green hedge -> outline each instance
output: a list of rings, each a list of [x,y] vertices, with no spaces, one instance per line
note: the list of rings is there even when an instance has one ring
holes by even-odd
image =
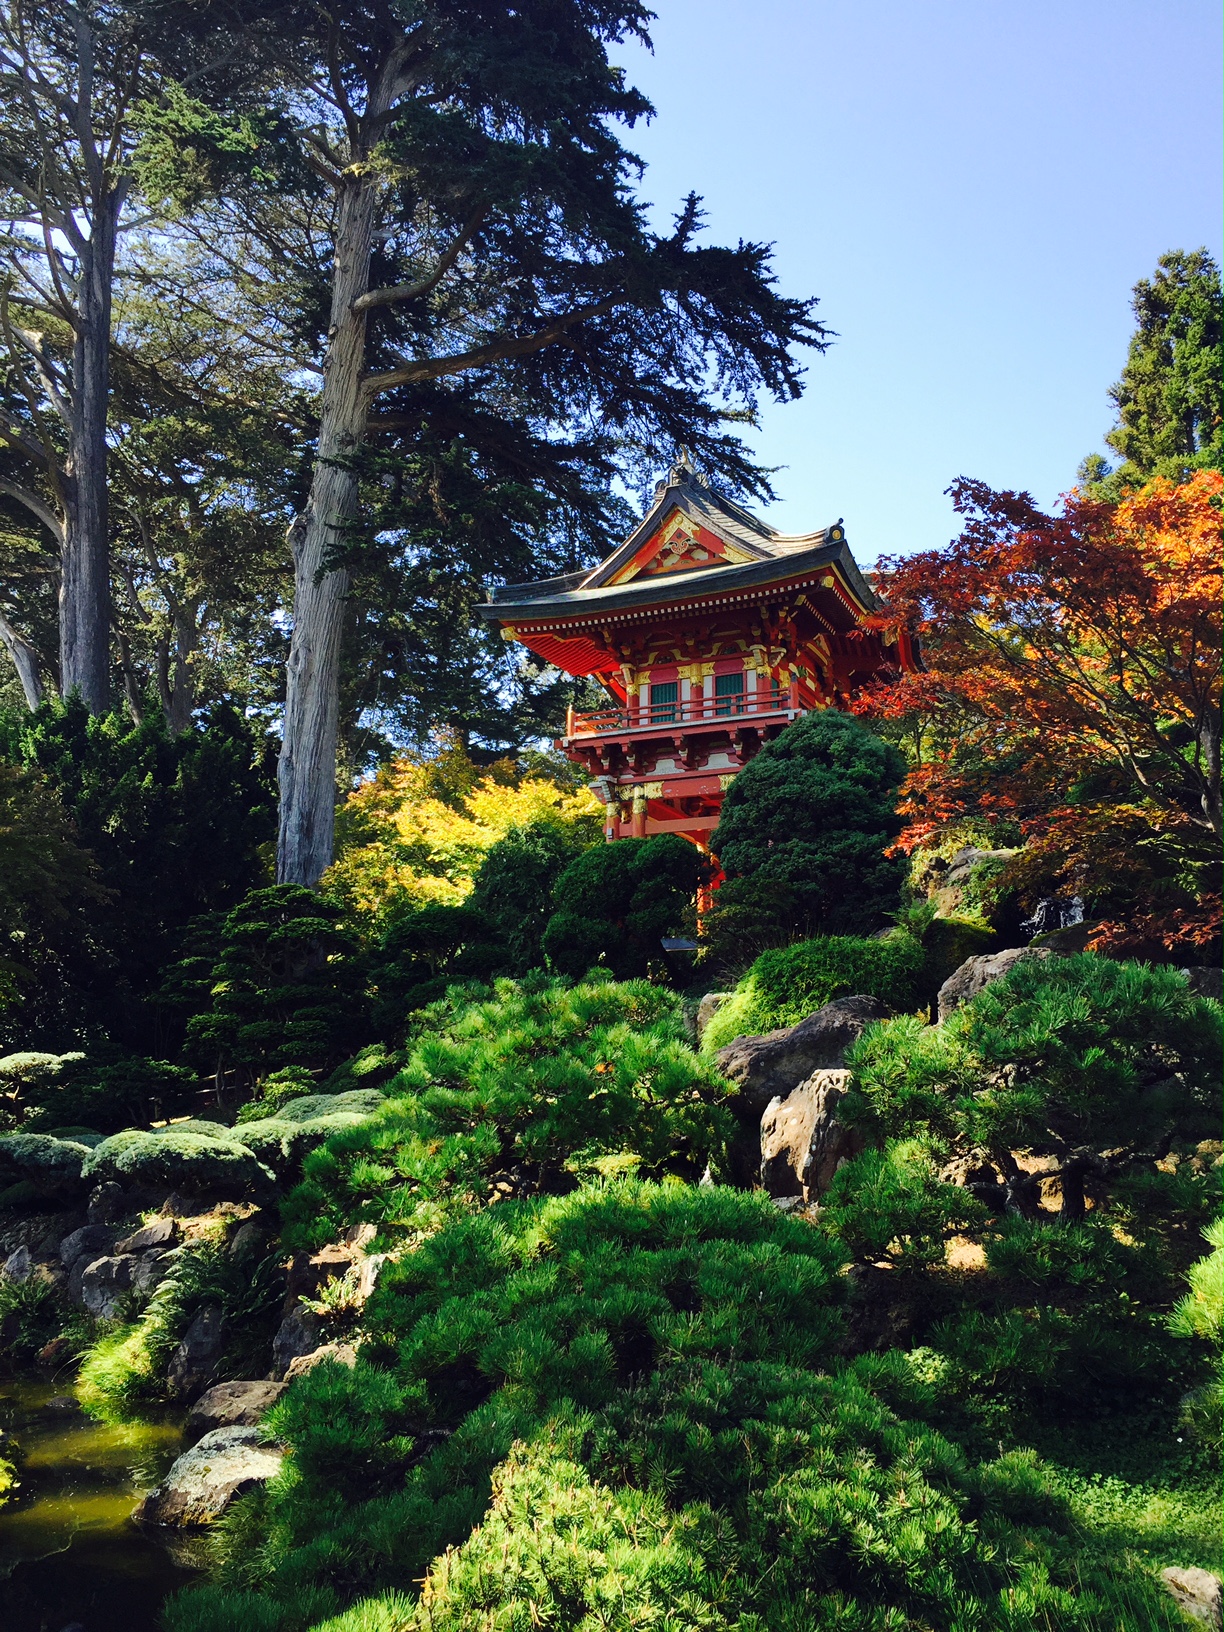
[[[911,936],[899,934],[882,941],[846,937],[822,937],[760,954],[739,984],[732,998],[717,1011],[705,1033],[704,1050],[711,1053],[740,1035],[760,1033],[795,1024],[835,998],[855,994],[871,995],[902,1011],[915,1007],[922,989],[926,961],[922,945]]]

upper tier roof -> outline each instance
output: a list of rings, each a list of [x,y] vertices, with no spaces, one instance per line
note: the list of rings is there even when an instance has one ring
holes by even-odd
[[[875,607],[875,599],[850,552],[840,522],[810,534],[784,535],[708,486],[683,463],[658,485],[651,509],[626,540],[594,568],[539,581],[497,586],[479,612],[490,621],[512,622],[672,603],[726,590],[767,586],[817,567],[835,567],[846,588],[866,611]]]

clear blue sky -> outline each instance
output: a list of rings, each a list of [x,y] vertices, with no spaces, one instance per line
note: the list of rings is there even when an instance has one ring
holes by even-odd
[[[690,188],[705,196],[712,240],[771,240],[783,290],[820,295],[819,315],[839,336],[825,356],[811,356],[804,400],[764,411],[757,455],[778,470],[769,520],[787,531],[807,531],[843,516],[858,561],[944,544],[956,522],[943,490],[959,473],[1026,490],[1052,505],[1113,421],[1106,391],[1119,375],[1131,330],[1130,289],[1166,249],[1220,248],[1221,18],[1213,0],[657,0],[653,57],[634,46],[616,54],[658,111],[654,122],[629,133],[628,142],[648,163],[643,192],[663,225]]]

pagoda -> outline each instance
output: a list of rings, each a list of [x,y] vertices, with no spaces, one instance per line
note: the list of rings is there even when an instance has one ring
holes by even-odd
[[[856,687],[915,665],[909,644],[863,626],[877,602],[850,553],[841,521],[812,534],[785,536],[717,492],[683,461],[656,488],[652,507],[634,531],[595,568],[550,579],[495,588],[480,614],[546,662],[569,674],[597,679],[608,694],[608,706],[591,712],[570,712],[558,748],[588,771],[606,811],[606,839],[677,833],[706,850],[724,795],[739,769],[798,717],[814,708],[847,707]]]

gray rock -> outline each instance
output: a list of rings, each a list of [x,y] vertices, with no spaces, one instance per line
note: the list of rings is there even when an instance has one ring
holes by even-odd
[[[80,1304],[91,1314],[100,1319],[114,1319],[121,1300],[132,1288],[134,1263],[130,1257],[104,1256],[93,1260],[85,1266],[80,1279]]]
[[[710,1022],[716,1012],[733,994],[724,992],[711,992],[704,995],[701,999],[696,1012],[696,1031],[698,1042],[702,1040]]]
[[[185,1432],[188,1443],[193,1443],[204,1434],[220,1428],[237,1426],[254,1427],[283,1394],[287,1384],[265,1380],[220,1383],[207,1390],[193,1405],[188,1415]]]
[[[206,1304],[196,1314],[171,1358],[167,1374],[168,1389],[175,1398],[190,1400],[196,1398],[212,1381],[224,1347],[226,1326],[223,1310],[216,1304]]]
[[[1170,1593],[1183,1612],[1218,1632],[1222,1625],[1222,1613],[1224,1609],[1224,1595],[1220,1578],[1208,1571],[1194,1567],[1169,1567],[1161,1571],[1161,1578]]]
[[[159,1217],[118,1242],[114,1248],[116,1254],[126,1254],[141,1253],[154,1248],[167,1249],[176,1243],[178,1232],[178,1223],[174,1217]]]
[[[9,1282],[22,1283],[29,1280],[34,1270],[34,1263],[29,1247],[22,1244],[8,1256],[0,1269],[0,1276]]]
[[[311,1311],[300,1306],[286,1314],[272,1342],[273,1365],[271,1375],[272,1380],[283,1379],[294,1359],[313,1353],[323,1342],[322,1321]]]
[[[840,1164],[856,1155],[865,1147],[862,1135],[839,1122],[837,1111],[849,1084],[850,1072],[843,1069],[817,1071],[783,1099],[774,1099],[767,1108],[761,1121],[761,1182],[772,1199],[796,1198],[808,1204],[827,1191]]]
[[[1049,949],[1041,947],[1017,947],[967,959],[942,985],[938,994],[938,1020],[942,1023],[956,1008],[969,1001],[989,984],[1007,975],[1016,963],[1026,958],[1051,956]]]
[[[867,995],[852,995],[834,1000],[794,1026],[758,1036],[741,1036],[719,1051],[715,1058],[721,1073],[740,1088],[740,1104],[731,1106],[741,1115],[759,1118],[773,1098],[783,1099],[815,1072],[844,1068],[846,1051],[870,1022],[891,1017],[894,1011],[882,1001]]]
[[[150,1293],[157,1287],[170,1271],[177,1254],[153,1250],[133,1256],[133,1266],[131,1283],[133,1291],[140,1293]]]
[[[115,1239],[115,1230],[109,1226],[90,1223],[72,1232],[61,1241],[58,1249],[61,1262],[69,1271],[77,1261],[83,1258],[88,1260],[110,1253]]]
[[[1193,994],[1219,1001],[1224,1000],[1224,970],[1216,966],[1192,966],[1181,970]]]
[[[323,1362],[328,1361],[350,1368],[355,1366],[357,1358],[357,1350],[352,1344],[333,1342],[324,1344],[307,1354],[298,1356],[290,1362],[286,1372],[286,1383],[296,1379]]]
[[[202,1526],[214,1522],[238,1496],[278,1474],[284,1453],[278,1448],[261,1444],[258,1428],[247,1426],[232,1426],[212,1430],[175,1461],[163,1482],[144,1498],[132,1516],[140,1523],[162,1526]]]
[[[254,1220],[247,1220],[238,1227],[228,1245],[227,1250],[231,1257],[240,1258],[261,1250],[267,1243],[270,1233],[266,1226]]]
[[[1017,852],[1007,849],[984,849],[968,846],[956,852],[951,858],[945,871],[931,894],[943,916],[956,916],[964,907],[976,874],[986,863],[1007,861]]]
[[[125,1194],[121,1186],[113,1181],[108,1181],[96,1186],[91,1193],[88,1201],[87,1218],[88,1224],[92,1226],[105,1225],[116,1222],[127,1209]]]

